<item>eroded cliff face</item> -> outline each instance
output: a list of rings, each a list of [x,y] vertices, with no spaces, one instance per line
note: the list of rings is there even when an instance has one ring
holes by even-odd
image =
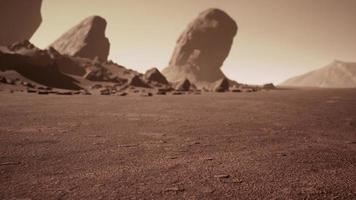
[[[2,0],[0,6],[0,45],[9,45],[18,42],[31,39],[31,38],[42,22],[41,11],[42,0]]]

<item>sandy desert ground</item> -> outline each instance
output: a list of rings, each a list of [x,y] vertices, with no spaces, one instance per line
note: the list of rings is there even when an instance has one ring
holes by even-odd
[[[134,96],[121,97],[115,96],[63,96],[16,93],[12,94],[0,92],[0,199],[356,199],[356,90],[319,90],[280,90],[252,93],[212,93],[197,95],[138,97]]]

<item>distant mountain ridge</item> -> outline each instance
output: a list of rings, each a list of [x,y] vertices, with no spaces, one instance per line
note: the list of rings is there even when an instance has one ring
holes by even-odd
[[[337,60],[328,65],[322,68],[309,72],[308,73],[291,78],[280,84],[280,86],[293,87],[307,87],[330,88],[356,88],[356,63],[352,62],[345,62]]]

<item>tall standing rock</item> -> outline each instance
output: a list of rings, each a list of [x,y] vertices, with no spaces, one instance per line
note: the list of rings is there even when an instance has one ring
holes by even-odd
[[[61,54],[80,57],[86,58],[93,59],[97,57],[103,60],[107,60],[109,54],[110,48],[110,44],[108,39],[105,35],[105,31],[107,23],[106,20],[101,17],[97,16],[93,16],[87,18],[83,21],[71,29],[63,35],[50,46],[57,50]]]
[[[42,0],[1,0],[0,3],[0,45],[8,45],[30,39],[38,28],[42,22],[41,11]]]
[[[200,85],[203,83],[212,83],[220,79],[225,78],[225,76],[220,69],[228,55],[232,46],[234,37],[237,33],[238,28],[236,22],[222,10],[216,9],[208,9],[200,14],[188,27],[179,38],[174,52],[168,67],[163,70],[163,73],[169,81],[174,82],[180,81],[187,78],[195,84]]]

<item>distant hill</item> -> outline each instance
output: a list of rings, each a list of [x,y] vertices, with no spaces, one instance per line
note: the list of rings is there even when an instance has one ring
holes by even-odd
[[[356,88],[356,63],[344,62],[336,60],[330,64],[324,67],[314,71],[309,72],[305,74],[291,78],[280,84],[280,86],[299,87],[308,87],[331,88]]]

